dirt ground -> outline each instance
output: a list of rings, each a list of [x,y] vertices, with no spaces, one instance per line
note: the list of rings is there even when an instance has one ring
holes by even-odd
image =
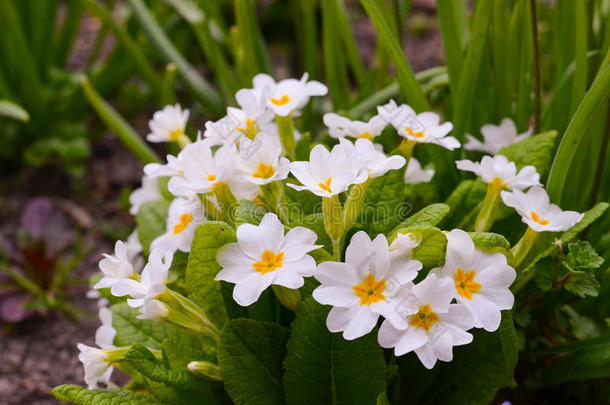
[[[77,267],[75,274],[82,277],[88,277],[97,271],[97,265],[102,253],[111,251],[113,239],[107,230],[120,230],[132,225],[133,221],[125,211],[119,208],[118,200],[123,189],[137,186],[141,175],[141,166],[118,142],[111,134],[107,134],[92,145],[93,156],[88,163],[87,172],[83,179],[75,184],[59,172],[49,168],[37,169],[27,169],[14,178],[0,176],[0,234],[12,238],[15,232],[20,212],[27,200],[40,195],[50,196],[54,201],[74,214],[72,220],[80,226],[86,235],[85,246],[89,253],[86,260]],[[98,326],[95,301],[85,298],[86,287],[71,289],[72,302],[91,315],[79,324],[74,324],[59,316],[52,314],[45,318],[36,317],[17,325],[0,325],[0,405],[42,405],[59,403],[50,395],[53,386],[65,383],[82,384],[83,372],[78,359],[77,343],[93,344],[95,330]],[[429,0],[414,1],[414,10],[420,23],[425,22],[426,29],[415,35],[407,29],[404,40],[406,54],[415,71],[435,66],[442,62],[441,40],[435,17],[434,2]],[[354,30],[359,48],[363,55],[373,55],[375,51],[375,29],[369,21],[362,19],[355,23]],[[83,38],[91,34],[91,26],[86,26],[83,32]],[[79,65],[77,55],[73,65]]]

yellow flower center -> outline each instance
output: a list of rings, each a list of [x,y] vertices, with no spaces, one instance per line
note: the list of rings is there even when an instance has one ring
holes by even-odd
[[[383,295],[386,285],[386,280],[381,280],[377,281],[373,275],[369,273],[365,278],[363,282],[354,286],[353,289],[356,295],[356,296],[360,298],[360,305],[370,305],[377,302],[385,299],[385,296]]]
[[[270,101],[277,106],[281,106],[286,104],[291,100],[289,96],[285,94],[279,99],[275,98],[270,98]]]
[[[180,136],[184,134],[184,129],[179,127],[169,132],[169,135],[170,141],[177,142],[180,137]]]
[[[371,133],[369,132],[365,132],[360,135],[360,138],[365,138],[371,140],[373,140],[373,137]]]
[[[244,133],[248,138],[253,139],[254,139],[256,135],[260,132],[260,129],[255,120],[249,119],[248,119],[244,122],[246,123],[246,128],[238,128],[237,131],[240,132]]]
[[[502,180],[502,179],[498,177],[494,177],[490,183],[494,188],[501,189],[505,187],[505,185]]]
[[[409,322],[411,326],[423,328],[427,333],[434,324],[440,320],[439,316],[432,310],[429,304],[419,306],[419,312],[409,317]]]
[[[281,252],[276,255],[271,251],[267,249],[262,253],[262,257],[260,261],[253,263],[253,268],[257,271],[262,275],[274,271],[282,266],[283,256],[284,258],[284,252]]]
[[[534,211],[533,210],[530,214],[533,221],[537,222],[539,224],[544,226],[549,224],[549,221],[544,219],[540,219],[538,214]]]
[[[425,135],[422,131],[418,131],[414,132],[413,131],[410,127],[405,127],[405,130],[410,136],[418,138],[424,138],[425,136]]]
[[[215,174],[210,174],[207,176],[207,180],[211,182],[216,180],[216,178]]]
[[[474,281],[476,271],[472,270],[465,272],[459,267],[454,275],[454,279],[455,285],[457,291],[461,296],[466,298],[470,300],[472,299],[472,294],[480,290],[483,287],[478,282]]]
[[[255,172],[251,175],[255,178],[267,179],[271,177],[275,174],[275,172],[272,165],[267,165],[263,163],[260,163],[257,168],[256,172]]]
[[[192,214],[186,213],[185,213],[180,216],[180,222],[174,226],[173,231],[174,234],[179,234],[184,231],[185,228],[192,222],[193,218]]]
[[[329,193],[331,193],[331,189],[330,186],[332,179],[333,178],[329,178],[323,183],[319,182],[318,185],[321,189]]]

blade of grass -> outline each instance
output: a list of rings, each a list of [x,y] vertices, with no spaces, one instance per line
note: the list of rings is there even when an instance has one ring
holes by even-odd
[[[105,101],[91,85],[87,77],[82,77],[81,86],[87,99],[100,118],[117,137],[134,155],[137,158],[144,163],[160,162],[159,158],[156,154],[127,122]]]
[[[444,58],[450,80],[450,84],[451,94],[455,97],[458,91],[458,86],[460,79],[460,71],[462,63],[462,45],[454,5],[456,0],[438,0],[436,3],[437,7],[437,11],[442,40]]]
[[[382,0],[360,0],[366,12],[371,19],[375,27],[382,45],[387,52],[394,65],[396,70],[396,74],[400,87],[402,97],[418,112],[428,111],[430,108],[429,104],[421,89],[418,85],[413,71],[410,66],[405,56],[402,48],[397,38],[396,32],[391,25],[387,10]]]
[[[27,111],[17,104],[9,100],[0,99],[0,116],[10,118],[24,122],[28,122],[30,118]]]
[[[344,58],[344,53],[341,47],[341,40],[336,26],[337,22],[337,4],[335,0],[321,0],[322,20],[322,32],[323,58],[326,78],[329,88],[329,92],[334,110],[341,110],[346,108],[349,104],[349,86],[346,62]]]
[[[192,29],[199,44],[223,94],[226,103],[230,104],[234,102],[234,94],[238,89],[235,77],[228,63],[222,50],[214,39],[210,30],[211,19],[207,18],[192,0],[164,0],[168,3],[188,22]]]
[[[249,62],[246,64],[247,68],[248,77],[244,78],[249,83],[255,75],[262,72],[267,73],[271,73],[272,69],[268,52],[265,45],[261,30],[258,24],[255,9],[255,3],[251,0],[234,0],[234,9],[236,21],[236,25],[244,54],[245,60]]]
[[[530,11],[533,46],[534,68],[534,92],[535,96],[534,113],[534,133],[539,133],[541,122],[541,93],[540,62],[538,39],[537,14],[536,9],[536,0],[530,0]]]
[[[566,180],[573,160],[576,153],[580,150],[579,146],[587,134],[593,119],[600,111],[600,109],[605,109],[610,93],[610,51],[606,56],[601,69],[591,87],[583,99],[562,138],[553,162],[547,183],[547,190],[552,201],[560,204],[566,185]]]
[[[145,55],[141,52],[141,46],[126,33],[117,23],[114,18],[107,9],[95,0],[85,0],[85,4],[89,12],[99,18],[102,23],[112,31],[116,39],[121,46],[125,48],[129,55],[129,59],[134,62],[142,78],[146,83],[151,92],[154,94],[156,100],[160,100],[161,94],[160,79]]]
[[[174,46],[151,14],[142,0],[127,0],[132,8],[137,19],[148,38],[168,63],[175,63],[181,77],[192,90],[196,96],[214,115],[219,116],[224,115],[224,108],[223,103],[216,89],[212,87],[180,53]]]
[[[586,92],[587,86],[587,79],[588,65],[587,67],[588,33],[587,2],[583,1],[577,1],[573,3],[575,8],[574,21],[575,38],[574,43],[575,67],[574,76],[572,84],[571,111],[572,115],[575,112]]]
[[[457,94],[455,96],[453,120],[454,128],[453,134],[458,140],[463,141],[465,136],[466,126],[472,110],[474,96],[478,79],[478,74],[481,64],[482,57],[493,9],[494,0],[481,0],[477,2],[473,19],[472,36],[469,42],[461,71]]]
[[[519,39],[517,43],[519,51],[519,72],[517,89],[517,96],[515,121],[518,131],[524,132],[529,126],[530,118],[531,114],[533,79],[532,71],[533,67],[533,43],[531,27],[531,15],[528,0],[519,0]]]
[[[509,59],[510,55],[508,19],[507,18],[508,11],[505,0],[501,0],[496,3],[493,10],[492,30],[491,39],[493,47],[492,51],[496,114],[496,122],[500,122],[503,118],[510,116],[512,101],[512,94]]]
[[[162,94],[161,100],[163,105],[169,105],[175,103],[175,91],[174,91],[176,76],[176,67],[172,62],[166,66],[165,72],[163,77]]]
[[[301,52],[301,58],[302,68],[304,72],[308,72],[311,79],[318,79],[317,64],[317,43],[316,20],[316,0],[298,0],[296,15],[296,20],[300,21],[298,34]]]
[[[336,3],[335,7],[338,24],[342,40],[346,50],[347,61],[354,76],[357,85],[361,90],[370,87],[367,83],[367,77],[365,69],[359,54],[357,45],[353,35],[352,31],[346,12],[345,6],[343,0],[334,0]]]
[[[65,20],[57,37],[53,51],[53,63],[57,66],[64,67],[74,43],[83,19],[83,13],[85,6],[84,0],[75,0],[73,1],[68,1],[66,5],[66,13]]]

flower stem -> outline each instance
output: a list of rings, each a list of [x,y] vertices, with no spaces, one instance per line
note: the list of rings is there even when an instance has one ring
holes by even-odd
[[[291,160],[295,160],[295,152],[294,125],[293,120],[291,114],[284,116],[275,115],[276,121],[278,129],[280,139],[284,150],[285,155]]]
[[[518,267],[524,260],[539,236],[539,233],[528,227],[526,231],[522,237],[518,242],[511,250],[514,259],[512,264],[514,268],[518,268]]]
[[[488,184],[487,191],[482,207],[475,221],[475,231],[480,232],[484,232],[490,229],[495,219],[494,217],[500,201],[500,193],[503,188],[501,184],[497,184],[493,181]]]
[[[341,250],[341,240],[344,230],[344,221],[343,210],[337,194],[330,197],[323,197],[322,206],[324,225],[325,229],[333,244],[333,256],[338,261],[340,260]]]
[[[286,207],[284,187],[283,182],[276,181],[261,186],[265,202],[269,206],[272,211],[276,213],[283,224],[289,224],[289,217],[286,211]]]
[[[273,284],[272,288],[276,296],[282,305],[294,312],[298,310],[299,305],[301,301],[301,297],[300,293],[298,289],[290,289],[283,286]]]
[[[192,143],[189,137],[184,133],[183,133],[178,137],[177,141],[176,141],[180,148],[183,149],[188,145]]]
[[[223,212],[225,221],[231,226],[234,227],[235,214],[235,210],[237,206],[237,201],[235,197],[227,184],[223,182],[220,182],[215,184],[214,190],[219,204]]]
[[[401,142],[399,146],[399,149],[402,155],[405,159],[406,160],[405,167],[406,168],[407,168],[415,146],[417,142],[405,138]]]
[[[175,324],[191,330],[195,332],[209,336],[217,340],[221,334],[208,318],[204,311],[196,304],[185,296],[166,287],[166,291],[157,298],[166,305],[170,314],[164,319]]]
[[[212,194],[201,194],[200,199],[204,208],[205,211],[211,219],[216,220],[222,220],[223,216],[222,213],[211,200],[207,198]]]
[[[211,381],[223,381],[222,377],[220,367],[213,363],[206,361],[191,361],[186,367],[195,375]]]
[[[367,179],[365,182],[351,186],[348,192],[346,202],[345,200],[344,215],[344,226],[346,233],[351,228],[357,219],[362,209],[365,199],[366,192],[371,180]]]

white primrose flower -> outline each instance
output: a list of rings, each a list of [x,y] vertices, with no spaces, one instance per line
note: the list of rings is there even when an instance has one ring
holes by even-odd
[[[330,136],[338,139],[343,137],[364,138],[372,140],[377,136],[381,134],[383,130],[387,125],[386,121],[379,115],[374,116],[366,122],[355,120],[353,121],[347,118],[334,113],[326,113],[323,117],[323,122],[329,129]]]
[[[472,335],[466,331],[473,327],[473,320],[469,310],[463,304],[451,304],[453,297],[453,282],[447,278],[439,278],[434,274],[429,274],[425,279],[409,290],[404,291],[400,309],[406,317],[408,326],[404,329],[396,328],[387,318],[380,327],[378,335],[378,343],[385,348],[393,348],[397,357],[409,352],[414,351],[424,366],[429,369],[433,368],[437,360],[449,362],[453,359],[452,347],[467,344],[472,341]]]
[[[308,190],[321,197],[330,197],[345,191],[353,184],[360,184],[368,179],[368,173],[362,169],[363,165],[361,161],[354,161],[355,155],[348,155],[345,150],[341,145],[335,145],[330,153],[323,145],[316,145],[310,153],[310,161],[300,161],[291,163],[291,173],[304,185],[299,185],[288,183],[287,185],[297,190]]]
[[[555,232],[565,231],[569,229],[577,223],[583,218],[584,214],[573,211],[564,211],[555,204],[550,203],[548,193],[541,187],[533,187],[525,193],[515,189],[513,192],[501,191],[501,198],[506,205],[515,209],[522,216],[522,221],[528,225],[531,229],[537,232],[542,232],[546,231]]]
[[[314,244],[317,238],[317,233],[303,227],[294,227],[284,236],[284,227],[276,215],[267,212],[258,226],[251,224],[242,224],[236,230],[237,242],[225,245],[217,252],[217,261],[223,267],[214,279],[234,283],[233,299],[241,306],[248,306],[257,301],[263,291],[271,285],[279,285],[291,289],[298,289],[304,285],[304,277],[313,275],[316,265],[315,260],[307,253],[321,247]]]
[[[419,161],[413,157],[411,157],[408,164],[407,168],[405,172],[404,180],[406,184],[416,184],[428,182],[431,180],[435,173],[434,169],[423,169]]]
[[[169,156],[167,165],[151,164],[145,166],[144,170],[150,177],[171,176],[168,185],[169,192],[177,196],[189,197],[192,193],[201,194],[210,193],[221,184],[227,184],[237,199],[251,199],[255,197],[258,191],[257,187],[243,180],[235,168],[235,161],[240,158],[235,145],[223,146],[213,154],[210,141],[199,140],[186,146],[176,157]]]
[[[258,185],[262,185],[287,178],[290,168],[290,161],[286,158],[282,156],[282,146],[278,137],[261,133],[256,139],[260,142],[259,146],[250,154],[247,157],[244,153],[239,162],[239,168],[244,179],[248,182]]]
[[[272,77],[266,74],[259,74],[254,77],[253,81],[254,91],[261,92],[266,88],[270,89],[269,95],[267,101],[267,105],[277,116],[286,116],[302,108],[308,103],[311,96],[323,96],[327,94],[328,88],[323,84],[317,81],[308,81],[308,73],[304,73],[300,80],[291,78],[282,80],[276,83]]]
[[[113,368],[108,360],[109,356],[104,350],[79,343],[78,342],[77,347],[80,353],[78,357],[83,366],[85,374],[84,379],[89,389],[97,389],[99,381],[109,385],[109,380],[113,371]]]
[[[460,147],[459,141],[455,138],[447,135],[453,128],[452,122],[446,122],[440,125],[440,116],[433,112],[425,112],[418,114],[409,106],[405,104],[398,106],[394,100],[390,100],[388,104],[377,107],[378,113],[385,121],[393,126],[397,131],[399,135],[408,140],[420,143],[431,143],[436,144],[450,150]]]
[[[152,250],[148,262],[144,268],[139,281],[132,279],[124,279],[117,282],[112,286],[111,293],[116,297],[130,296],[126,303],[133,308],[140,308],[148,301],[155,300],[166,291],[166,287],[169,269],[172,263],[173,253],[169,251],[162,253],[158,250]]]
[[[130,214],[135,216],[138,213],[140,206],[146,202],[162,200],[163,198],[158,186],[158,181],[156,178],[152,178],[146,175],[142,176],[142,186],[134,190],[129,196],[129,201],[131,206],[129,212]]]
[[[174,252],[178,250],[189,253],[196,228],[207,220],[201,201],[197,195],[192,195],[188,199],[179,197],[175,198],[170,205],[166,225],[166,233],[153,240],[151,244],[151,250],[168,251]]]
[[[540,186],[540,176],[537,172],[535,167],[530,165],[523,167],[518,173],[515,163],[509,160],[504,155],[496,155],[492,157],[488,156],[484,156],[480,162],[473,162],[469,160],[460,160],[456,161],[457,168],[461,170],[473,172],[482,179],[485,183],[492,184],[499,189],[506,188],[513,190],[522,190],[531,186]]]
[[[340,138],[340,145],[344,150],[350,162],[360,162],[362,170],[368,175],[368,179],[382,176],[390,170],[400,169],[406,162],[405,158],[397,155],[388,157],[385,153],[377,149],[371,140],[367,139],[358,139],[353,143],[345,138]]]
[[[114,255],[107,254],[103,254],[103,258],[99,263],[99,267],[104,276],[94,286],[95,289],[110,288],[118,282],[134,275],[134,267],[128,253],[128,249],[125,243],[119,240],[115,242]]]
[[[189,109],[182,110],[179,104],[174,105],[176,106],[169,105],[165,106],[162,110],[155,112],[152,120],[149,121],[149,126],[151,131],[146,138],[150,142],[177,142],[179,138],[185,134],[185,130],[189,115]]]
[[[138,231],[136,227],[134,229],[127,239],[125,244],[127,251],[127,257],[129,261],[132,265],[134,271],[139,272],[142,268],[144,264],[144,260],[141,254],[143,250],[143,248],[139,240]]]
[[[405,244],[402,238],[391,250],[384,235],[380,234],[372,241],[364,231],[359,231],[352,238],[346,252],[345,262],[324,262],[319,265],[313,276],[322,284],[314,290],[313,297],[321,304],[333,306],[327,318],[327,327],[332,332],[343,332],[344,339],[351,340],[367,334],[374,328],[380,315],[384,317],[396,327],[402,329],[407,328],[407,322],[396,309],[400,302],[398,298],[401,290],[408,289],[422,267],[419,261],[411,259],[411,243]]]
[[[490,332],[497,330],[501,321],[501,310],[512,309],[514,298],[509,288],[516,276],[515,270],[507,264],[507,258],[501,253],[486,253],[475,248],[473,241],[467,233],[458,229],[453,229],[447,237],[448,241],[444,267],[433,270],[440,276],[452,279],[454,283],[454,295],[458,302],[466,306],[472,312],[475,327],[481,327]]]
[[[101,326],[96,330],[95,337],[95,341],[97,346],[103,349],[111,349],[116,347],[114,344],[114,339],[117,333],[112,324],[112,312],[105,306],[99,307],[98,315],[101,322]]]
[[[480,128],[484,139],[484,142],[479,141],[478,139],[468,134],[466,136],[468,141],[463,147],[467,150],[484,152],[493,155],[497,154],[502,148],[524,140],[532,135],[533,129],[531,128],[525,133],[518,135],[516,127],[513,121],[509,117],[502,120],[500,125],[487,124]]]

